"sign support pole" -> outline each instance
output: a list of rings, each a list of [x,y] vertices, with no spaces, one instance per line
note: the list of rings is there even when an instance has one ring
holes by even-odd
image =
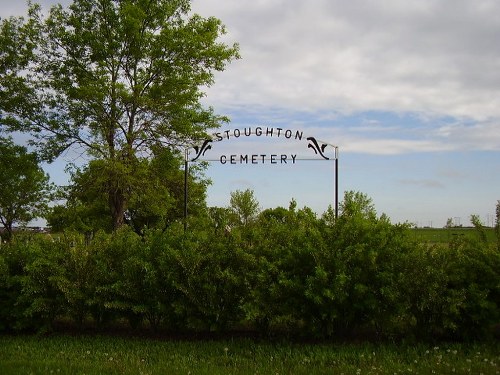
[[[339,218],[338,217],[339,204],[338,191],[338,158],[338,146],[335,146],[335,219]]]
[[[186,232],[187,228],[188,207],[188,172],[189,168],[188,161],[188,150],[186,147],[185,151],[184,172],[184,232]]]

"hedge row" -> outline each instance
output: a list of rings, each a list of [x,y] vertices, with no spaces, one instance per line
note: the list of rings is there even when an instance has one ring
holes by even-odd
[[[360,331],[388,335],[425,337],[470,338],[484,337],[499,320],[500,292],[500,255],[496,249],[478,240],[462,239],[443,247],[414,243],[406,225],[392,225],[389,220],[361,210],[350,212],[346,206],[338,220],[326,215],[319,219],[308,209],[291,209],[265,210],[255,222],[228,232],[218,229],[209,218],[193,220],[185,233],[182,225],[174,225],[163,231],[152,231],[139,235],[126,227],[113,234],[98,233],[87,245],[78,235],[62,235],[59,239],[41,238],[30,241],[19,241],[0,247],[0,330],[48,329],[57,318],[71,319],[75,324],[91,321],[101,326],[126,318],[134,328],[146,324],[153,329],[192,330],[224,330],[243,326],[265,331],[285,330],[307,336],[328,337]]]

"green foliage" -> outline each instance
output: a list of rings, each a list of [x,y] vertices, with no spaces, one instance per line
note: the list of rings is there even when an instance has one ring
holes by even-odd
[[[244,191],[239,191],[231,192],[230,201],[230,207],[234,214],[238,219],[237,224],[247,225],[249,223],[256,217],[259,211],[259,204],[253,194],[253,190],[247,189]]]
[[[128,278],[135,276],[130,274],[130,264],[134,261],[133,257],[141,253],[143,244],[140,237],[128,227],[124,227],[112,234],[98,233],[92,241],[90,246],[94,261],[92,266],[95,270],[94,285],[95,290],[88,302],[93,319],[100,325],[112,318],[123,317],[127,318],[134,327],[141,320],[134,308],[135,298],[142,292],[132,287],[133,282]]]
[[[129,201],[133,201],[132,192],[141,192],[137,184],[141,177],[142,168],[135,169],[139,158],[156,153],[158,149],[169,149],[185,145],[191,140],[203,138],[207,129],[216,127],[227,119],[215,114],[211,108],[203,108],[200,100],[204,95],[202,90],[214,83],[214,75],[239,56],[237,45],[228,46],[218,40],[226,32],[221,22],[214,17],[204,18],[190,13],[190,0],[131,1],[111,0],[74,0],[67,9],[58,4],[43,14],[39,5],[30,4],[27,18],[14,18],[0,22],[0,47],[0,72],[2,76],[0,83],[0,123],[10,130],[28,133],[46,160],[52,160],[71,147],[78,147],[103,163],[107,174],[100,175],[105,191],[114,229],[124,224]]]
[[[446,245],[415,242],[408,226],[392,224],[386,216],[377,214],[370,199],[361,193],[347,192],[338,219],[328,212],[320,218],[307,207],[299,209],[293,200],[288,208],[265,209],[253,221],[225,230],[232,214],[229,209],[210,209],[206,216],[191,217],[186,232],[181,221],[162,229],[148,229],[139,234],[127,225],[110,234],[100,230],[93,238],[67,233],[59,238],[42,237],[15,241],[0,248],[0,329],[49,329],[54,320],[62,317],[78,324],[90,321],[98,326],[127,319],[132,327],[147,326],[154,330],[167,329],[178,331],[222,331],[236,327],[252,327],[269,334],[280,332],[308,337],[335,337],[355,334],[432,339],[475,339],[488,337],[500,319],[500,256],[495,244],[483,241],[482,236],[455,238]]]
[[[306,307],[304,296],[306,289],[307,279],[313,270],[316,256],[323,248],[323,243],[315,214],[309,209],[296,210],[293,201],[288,210],[283,208],[269,209],[262,212],[252,231],[247,251],[256,258],[251,271],[251,296],[245,306],[247,319],[255,323],[259,329],[264,330],[274,327],[280,329],[285,329],[296,326],[303,318]]]
[[[471,222],[473,225],[475,229],[480,241],[484,244],[488,243],[487,235],[484,227],[479,217],[479,215],[471,215]]]
[[[394,328],[394,317],[398,315],[400,307],[398,302],[404,292],[399,286],[401,274],[401,261],[412,245],[408,238],[407,225],[392,225],[385,215],[378,217],[370,199],[361,193],[346,192],[339,217],[333,223],[329,215],[324,219],[327,224],[325,236],[328,246],[319,259],[314,275],[310,280],[311,302],[316,305],[319,314],[316,318],[319,332],[338,333],[348,333],[359,328],[366,328],[381,334],[390,334]]]
[[[81,169],[72,169],[71,185],[65,193],[66,204],[54,207],[48,217],[48,222],[53,231],[73,230],[84,233],[92,234],[101,229],[107,232],[113,231],[112,220],[113,214],[110,209],[108,192],[110,184],[114,184],[121,180],[113,189],[119,189],[120,185],[128,185],[130,188],[124,196],[127,208],[125,212],[125,222],[131,226],[137,233],[142,233],[144,229],[163,228],[183,217],[184,172],[180,169],[181,165],[179,156],[167,150],[161,150],[152,159],[144,158],[138,159],[130,169],[123,164],[109,163],[104,160],[94,160]],[[193,170],[188,179],[188,190],[190,194],[189,207],[191,215],[195,215],[204,209],[207,181],[200,176],[194,175],[197,171]]]
[[[2,330],[8,330],[25,328],[29,324],[29,320],[25,319],[24,312],[25,307],[17,302],[21,294],[22,288],[21,282],[25,274],[25,266],[32,260],[34,244],[20,243],[14,240],[11,244],[0,246],[0,255],[2,258],[2,274],[0,286],[0,299],[2,302],[0,305],[0,325]]]
[[[232,323],[237,322],[242,318],[241,305],[247,294],[247,265],[249,256],[240,248],[236,246],[237,242],[229,237],[220,237],[212,229],[211,223],[203,219],[195,223],[191,222],[190,227],[196,226],[200,230],[184,232],[180,224],[173,226],[160,236],[161,242],[157,243],[159,232],[155,236],[155,246],[162,246],[162,254],[161,258],[164,275],[169,281],[175,297],[172,305],[174,309],[177,322],[185,327],[195,329],[224,330]]]
[[[13,224],[25,224],[35,218],[43,216],[47,209],[48,203],[51,197],[52,186],[49,182],[49,177],[44,172],[40,165],[36,154],[27,152],[26,147],[15,145],[11,139],[0,138],[0,223],[5,229],[6,233],[5,240],[10,240],[13,234]]]
[[[66,244],[60,242],[56,243],[49,240],[37,241],[36,246],[30,247],[33,252],[30,260],[24,267],[24,273],[21,279],[21,284],[22,288],[20,296],[16,302],[25,308],[24,314],[32,325],[38,329],[43,330],[50,330],[52,324],[56,318],[61,316],[65,311],[66,303],[64,293],[61,287],[61,283],[63,283],[66,269],[64,264],[66,259],[65,255],[68,249]]]
[[[0,308],[0,331],[7,329],[9,324],[8,319],[9,315],[9,311],[4,311],[5,307],[10,307],[11,304],[9,300],[10,279],[9,268],[7,263],[3,256],[0,255],[0,298],[3,302]]]
[[[463,338],[472,339],[488,336],[492,324],[497,323],[499,318],[499,254],[494,250],[484,246],[479,242],[467,240],[454,240],[448,248],[443,246],[421,247],[411,252],[406,259],[405,276],[402,280],[404,289],[406,293],[402,302],[406,305],[406,319],[413,327],[412,331],[418,336],[426,338],[435,337]]]

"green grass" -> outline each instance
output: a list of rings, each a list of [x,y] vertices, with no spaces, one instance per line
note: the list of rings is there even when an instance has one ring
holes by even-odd
[[[440,243],[448,243],[454,239],[461,238],[478,238],[478,232],[473,228],[458,227],[456,228],[415,228],[411,230],[415,239],[421,242]],[[495,234],[493,228],[485,228],[485,232],[487,236],[488,241],[492,243],[495,242]]]
[[[259,342],[244,338],[220,340],[167,340],[136,338],[121,338],[105,336],[38,336],[0,336],[0,374],[204,374],[380,374],[500,374],[500,343],[430,345],[425,344],[405,345],[364,343],[360,344],[304,344],[285,342]]]

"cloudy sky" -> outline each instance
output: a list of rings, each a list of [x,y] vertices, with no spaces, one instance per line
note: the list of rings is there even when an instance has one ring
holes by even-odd
[[[360,191],[371,197],[379,213],[385,213],[395,222],[407,221],[421,225],[443,226],[448,218],[467,226],[470,214],[479,214],[486,224],[491,224],[500,192],[500,4],[497,0],[348,0],[193,0],[193,12],[221,19],[228,29],[223,41],[239,43],[242,57],[217,76],[215,85],[207,90],[206,104],[232,119],[223,131],[261,126],[298,130],[339,148],[339,195],[348,190]],[[283,164],[246,166],[211,162],[206,174],[213,180],[208,196],[209,204],[224,206],[228,204],[230,191],[252,188],[262,207],[286,206],[293,197],[300,206],[309,206],[321,213],[334,201],[334,162],[317,160]],[[226,154],[301,153],[291,148],[302,147],[284,139],[258,140],[221,142],[210,151]],[[0,0],[0,17],[22,14],[25,8],[20,1]],[[48,167],[49,172],[56,182],[65,160]],[[56,0],[41,0],[42,5],[54,4]]]

